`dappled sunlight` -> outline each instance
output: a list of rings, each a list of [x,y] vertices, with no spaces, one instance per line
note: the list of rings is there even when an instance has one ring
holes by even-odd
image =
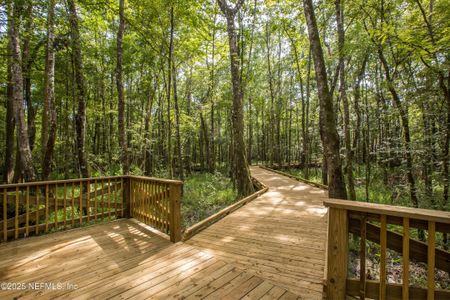
[[[327,212],[328,211],[327,208],[323,207],[310,207],[305,210],[311,214],[321,216],[325,215]]]
[[[229,236],[225,236],[227,237],[224,237],[220,240],[223,242],[231,242],[236,239],[234,238],[236,237]]]

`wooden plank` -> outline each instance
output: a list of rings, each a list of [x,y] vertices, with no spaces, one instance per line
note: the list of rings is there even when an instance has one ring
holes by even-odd
[[[384,300],[386,299],[386,260],[387,238],[387,232],[386,215],[381,215],[380,218],[380,273],[380,280],[379,299]]]
[[[359,212],[372,213],[382,215],[401,217],[401,218],[406,217],[411,219],[415,219],[427,221],[431,221],[438,222],[446,224],[450,224],[450,212],[434,210],[405,207],[371,203],[353,201],[336,199],[327,199],[323,202],[326,207],[330,207],[345,209],[349,211],[355,211]]]
[[[269,292],[262,297],[261,296],[261,300],[266,300],[279,299],[286,291],[286,290],[280,287],[276,286],[274,286]]]
[[[403,259],[402,265],[403,267],[402,282],[402,296],[403,300],[408,300],[409,298],[409,250],[410,246],[409,243],[410,239],[409,234],[409,218],[404,218],[403,223],[403,251],[402,255]]]
[[[347,265],[348,255],[348,224],[347,211],[343,209],[331,207],[329,211],[328,226],[328,244],[327,275],[327,298],[332,300],[336,299],[340,300],[345,298],[346,292]]]
[[[222,299],[238,300],[242,298],[254,289],[259,285],[264,282],[261,278],[254,276],[234,288],[230,289],[228,293],[223,296]]]
[[[389,296],[389,300],[402,300],[402,290],[403,288],[401,284],[393,284],[391,283],[386,285],[386,291]],[[379,282],[370,280],[367,280],[366,285],[366,297],[372,299],[378,299],[379,291]],[[414,286],[409,286],[409,294],[415,296],[410,299],[427,299],[428,289]],[[359,296],[359,280],[355,279],[347,279],[347,292],[349,296]],[[434,294],[434,300],[446,300],[450,299],[450,290],[435,289]]]
[[[264,281],[256,287],[245,295],[245,296],[241,298],[244,300],[255,299],[259,299],[263,297],[266,294],[274,287],[274,285],[267,281]]]
[[[428,232],[428,262],[427,267],[428,271],[427,278],[427,285],[428,289],[427,296],[427,300],[434,300],[435,280],[435,243],[435,222],[431,221],[429,221]]]

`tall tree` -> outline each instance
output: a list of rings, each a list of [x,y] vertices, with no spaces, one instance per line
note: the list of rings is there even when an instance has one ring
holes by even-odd
[[[77,100],[78,105],[76,117],[76,131],[77,149],[78,163],[81,175],[84,177],[90,177],[90,172],[87,159],[86,148],[86,98],[83,65],[81,46],[81,42],[76,5],[75,0],[68,0],[69,18],[71,33],[71,38],[75,73],[76,89],[75,95]]]
[[[48,131],[43,129],[42,147],[44,152],[42,163],[42,179],[46,180],[50,174],[52,164],[54,148],[56,137],[56,118],[55,95],[54,87],[55,75],[55,60],[54,41],[55,41],[54,32],[55,0],[49,0],[48,3],[47,26],[47,36],[46,53],[45,66],[44,89],[44,101],[43,122],[43,128],[45,123]]]
[[[336,198],[347,199],[347,194],[343,176],[339,151],[340,147],[339,142],[339,138],[336,126],[336,118],[333,106],[332,95],[329,89],[326,68],[320,39],[312,0],[303,0],[304,13],[306,18],[312,54],[314,61],[320,106],[320,131],[324,152],[327,160],[329,181],[328,183],[329,189],[329,198]]]
[[[116,76],[116,80],[118,95],[118,120],[119,138],[119,142],[121,157],[121,161],[124,175],[129,173],[129,164],[128,145],[126,137],[125,122],[125,101],[124,97],[123,76],[123,46],[124,24],[124,0],[119,0],[119,25],[117,35],[117,55]]]
[[[233,144],[233,154],[234,158],[233,169],[233,175],[236,183],[238,194],[241,196],[245,196],[253,192],[254,188],[250,176],[245,152],[244,137],[243,103],[242,92],[241,68],[242,66],[239,60],[239,52],[237,42],[237,36],[235,26],[235,17],[242,6],[245,0],[239,0],[233,8],[229,6],[226,0],[218,0],[219,6],[227,21],[227,28],[229,47],[230,61],[230,65],[232,81],[233,103],[232,116]]]
[[[10,33],[10,44],[12,57],[11,68],[12,93],[15,121],[17,128],[17,137],[18,151],[21,174],[25,180],[30,181],[35,180],[36,175],[32,159],[32,155],[30,147],[27,126],[25,120],[25,111],[23,97],[23,85],[22,62],[19,34],[21,19],[21,14],[23,9],[21,1],[15,1],[12,5],[12,12],[10,12],[10,24],[11,28]]]
[[[347,93],[346,80],[345,76],[346,72],[345,67],[345,63],[346,57],[344,51],[345,40],[344,19],[344,10],[342,0],[335,0],[336,19],[338,38],[339,64],[339,86],[340,100],[342,101],[344,113],[344,134],[346,159],[345,166],[345,172],[347,177],[348,191],[349,199],[354,200],[356,199],[353,172],[353,155],[350,128],[350,114]]]

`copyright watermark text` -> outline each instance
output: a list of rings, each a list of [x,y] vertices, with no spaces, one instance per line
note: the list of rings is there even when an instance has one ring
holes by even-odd
[[[78,289],[78,285],[70,282],[0,282],[0,290],[49,290],[53,291],[66,290],[74,290]]]

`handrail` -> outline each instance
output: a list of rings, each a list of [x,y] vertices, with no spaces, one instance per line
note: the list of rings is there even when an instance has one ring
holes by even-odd
[[[132,178],[139,179],[151,180],[156,182],[167,183],[182,185],[183,183],[182,181],[170,179],[166,179],[151,177],[131,175],[123,175],[119,176],[111,176],[91,177],[87,178],[67,179],[60,180],[40,181],[36,181],[20,183],[4,184],[0,184],[0,189],[6,188],[21,187],[40,185],[40,186],[45,185],[71,183],[80,182],[84,182],[98,180],[119,179],[123,178],[124,179]]]
[[[0,241],[23,238],[33,235],[69,229],[74,227],[101,221],[109,221],[113,218],[127,218],[134,217],[163,232],[170,234],[170,239],[174,242],[181,240],[181,220],[180,211],[182,181],[130,175],[120,176],[97,177],[62,180],[42,181],[0,185]],[[137,183],[142,183],[142,190]]]
[[[343,299],[347,296],[354,296],[384,299],[388,296],[394,299],[408,299],[410,294],[419,299],[438,299],[443,298],[450,299],[450,290],[439,290],[435,288],[435,268],[450,272],[450,253],[436,248],[436,232],[450,233],[450,212],[439,211],[351,201],[336,199],[328,199],[324,201],[324,205],[329,208],[328,217],[328,241],[326,287],[328,299]],[[366,243],[367,239],[380,245],[380,281],[370,281],[366,279],[367,275],[365,266],[366,256]],[[356,279],[347,277],[348,247],[348,238],[349,232],[360,237],[360,276]],[[387,248],[403,254],[403,280],[401,285],[388,283],[386,270]],[[409,268],[410,258],[427,264],[427,289],[409,285]],[[428,231],[427,244],[410,238],[410,227]],[[401,226],[403,234],[392,232],[386,228],[390,224]]]
[[[373,203],[362,202],[346,200],[336,199],[330,199],[324,200],[325,207],[331,207],[344,209],[352,211],[379,214],[383,214],[388,216],[403,217],[420,220],[429,221],[433,221],[448,224],[450,224],[450,212],[437,210],[423,209],[407,207]]]

